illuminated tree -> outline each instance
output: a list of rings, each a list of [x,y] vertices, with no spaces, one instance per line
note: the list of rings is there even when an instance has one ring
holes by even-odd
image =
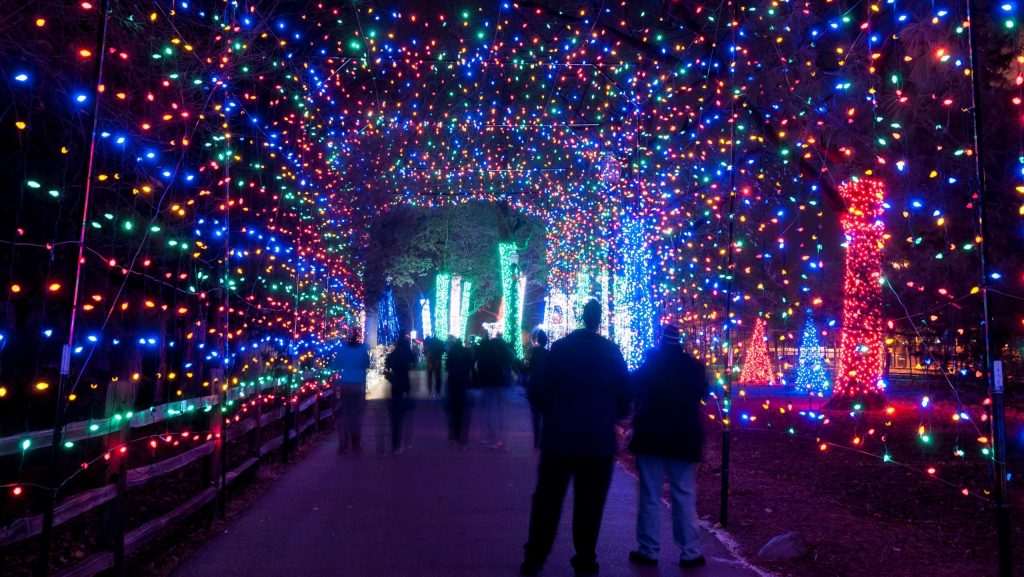
[[[449,273],[437,273],[435,281],[435,298],[434,321],[434,328],[435,336],[442,340],[446,340],[450,332],[449,321],[449,311],[451,304],[451,296],[450,292],[452,283],[452,275]]]
[[[378,327],[377,338],[378,344],[385,345],[391,344],[398,340],[399,336],[399,324],[398,315],[393,296],[391,286],[386,287],[382,296],[378,303]]]
[[[809,312],[806,319],[800,345],[797,367],[797,374],[795,386],[799,390],[814,394],[828,392],[831,386],[825,368],[825,355],[818,338],[818,332],[815,326],[813,318]]]
[[[882,297],[881,257],[885,242],[885,228],[882,220],[885,191],[883,184],[875,180],[854,180],[842,184],[839,189],[848,209],[841,217],[841,223],[846,240],[845,248],[843,319],[839,357],[835,380],[834,394],[839,398],[864,400],[881,395],[886,387],[883,378],[885,355],[883,338]]]
[[[753,334],[748,344],[746,353],[738,384],[745,385],[776,385],[775,374],[767,347],[766,324],[763,318],[758,318],[755,325]]]

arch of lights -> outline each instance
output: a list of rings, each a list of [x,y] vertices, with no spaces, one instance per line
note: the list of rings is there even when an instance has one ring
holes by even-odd
[[[217,388],[244,387],[278,364],[297,372],[318,362],[343,327],[365,322],[362,252],[369,221],[394,205],[499,201],[546,222],[551,289],[570,296],[580,275],[609,270],[613,309],[644,327],[629,334],[632,347],[660,321],[680,324],[689,348],[722,373],[727,351],[742,356],[756,319],[764,318],[778,376],[794,379],[782,357],[794,357],[809,308],[824,347],[839,348],[846,296],[837,276],[855,243],[844,237],[844,182],[885,182],[885,197],[869,227],[885,240],[876,277],[883,291],[872,343],[885,343],[894,362],[931,366],[948,349],[954,357],[978,343],[979,274],[949,274],[976,270],[982,241],[993,247],[992,281],[1011,296],[1022,293],[1020,256],[1006,249],[1021,241],[1023,155],[1016,144],[991,153],[989,176],[1003,193],[993,239],[980,237],[964,7],[882,1],[852,12],[833,2],[620,3],[595,5],[524,1],[446,12],[427,12],[366,3],[228,1],[162,3],[81,2],[68,9],[44,0],[10,17],[4,53],[19,54],[3,65],[6,175],[17,201],[2,224],[7,311],[1,341],[6,355],[35,355],[32,368],[4,367],[0,404],[8,412],[66,402],[77,417],[103,411],[102,395],[116,383],[145,381],[154,398],[188,398]],[[995,117],[1020,118],[1022,77],[1015,4],[977,16],[979,28],[1015,48],[990,65],[984,96]],[[1024,318],[1008,309],[997,317],[1002,331],[1019,338]],[[58,387],[62,344],[70,347],[68,386]],[[955,364],[962,377],[981,378],[975,361]],[[1006,122],[1000,129],[1020,143],[1020,122]],[[859,438],[857,446],[884,455],[886,446]],[[96,31],[108,5],[108,34],[99,42]]]

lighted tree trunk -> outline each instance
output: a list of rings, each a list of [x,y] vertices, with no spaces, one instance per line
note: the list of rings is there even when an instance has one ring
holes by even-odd
[[[885,189],[881,182],[873,180],[855,180],[843,184],[838,189],[848,207],[840,220],[846,240],[842,334],[834,389],[835,399],[856,400],[873,405],[884,400],[885,383],[883,379],[885,360],[882,309],[881,261],[885,240],[885,231],[882,215]]]

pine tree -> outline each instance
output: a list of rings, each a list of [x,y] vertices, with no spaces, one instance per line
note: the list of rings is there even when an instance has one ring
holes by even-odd
[[[820,344],[817,331],[811,314],[808,314],[802,336],[797,364],[797,373],[795,386],[798,390],[810,393],[827,393],[831,388],[831,384],[826,373],[824,362],[825,358],[824,351]]]
[[[745,385],[775,385],[775,375],[768,352],[765,322],[763,318],[758,318],[755,325],[753,334],[748,346],[738,384]]]

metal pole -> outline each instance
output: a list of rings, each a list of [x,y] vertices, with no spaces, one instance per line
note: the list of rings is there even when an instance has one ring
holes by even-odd
[[[975,150],[975,165],[978,178],[978,222],[981,238],[981,291],[983,314],[982,326],[985,358],[984,375],[991,399],[991,432],[993,455],[993,492],[996,505],[996,523],[998,550],[998,565],[1000,577],[1011,577],[1013,572],[1010,514],[1010,506],[1007,494],[1004,397],[1002,383],[993,381],[993,363],[990,334],[990,321],[988,291],[990,274],[989,269],[987,199],[987,183],[982,132],[982,112],[979,106],[981,99],[977,44],[973,19],[975,0],[967,0],[968,36],[971,68],[973,135]]]
[[[727,348],[725,377],[723,387],[723,415],[720,504],[720,525],[725,528],[728,523],[728,503],[730,479],[731,424],[731,392],[733,365],[733,348],[731,340],[731,305],[734,280],[734,255],[733,246],[734,238],[736,185],[735,180],[735,152],[736,94],[732,94],[730,126],[730,164],[729,168],[730,188],[728,226],[727,267],[727,278],[724,340]],[[738,0],[732,0],[732,41],[730,47],[730,75],[735,80],[736,64],[735,47],[738,36],[737,29],[739,25]]]
[[[43,577],[49,574],[49,559],[55,510],[61,482],[61,452],[65,415],[65,399],[70,373],[70,356],[74,341],[86,233],[98,129],[99,107],[106,49],[107,29],[110,8],[108,0],[103,0],[100,12],[100,24],[97,36],[97,57],[94,69],[95,84],[93,97],[92,122],[85,172],[82,218],[80,227],[74,289],[72,295],[72,301],[67,342],[62,349],[60,376],[55,394],[55,411],[50,450],[49,477],[52,484],[51,492],[44,509],[38,556],[33,572],[36,577]]]

